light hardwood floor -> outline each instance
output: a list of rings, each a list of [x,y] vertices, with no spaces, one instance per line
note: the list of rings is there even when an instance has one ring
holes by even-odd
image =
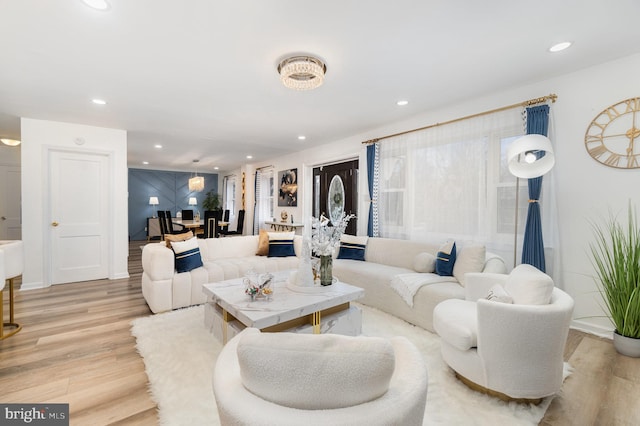
[[[18,292],[16,296],[16,318],[24,327],[19,333],[0,342],[0,402],[32,403],[61,402],[70,404],[70,424],[75,425],[154,425],[158,422],[155,404],[149,396],[144,365],[135,348],[135,340],[130,334],[130,320],[151,314],[141,294],[141,246],[147,242],[132,242],[130,246],[129,269],[130,278],[112,281],[102,280],[53,286],[47,289]],[[564,385],[561,394],[554,399],[541,425],[640,425],[640,360],[617,355],[609,340],[571,330],[564,355],[575,369]],[[8,307],[5,301],[5,314]]]

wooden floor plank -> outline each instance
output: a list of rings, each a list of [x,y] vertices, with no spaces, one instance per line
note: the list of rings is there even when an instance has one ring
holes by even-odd
[[[16,319],[24,326],[21,332],[0,342],[0,402],[24,403],[62,402],[71,404],[71,425],[158,425],[157,406],[150,397],[144,364],[135,347],[135,340],[130,333],[130,320],[151,314],[141,294],[142,263],[140,246],[147,242],[130,242],[129,279],[101,280],[52,286],[46,289],[18,291],[16,295]],[[640,405],[637,401],[640,393],[640,359],[627,358],[616,353],[610,341],[571,329],[565,349],[565,358],[574,366],[574,373],[565,381],[562,391],[554,399],[540,425],[640,425]],[[21,281],[16,279],[16,288],[20,288]],[[5,310],[9,306],[5,296]]]

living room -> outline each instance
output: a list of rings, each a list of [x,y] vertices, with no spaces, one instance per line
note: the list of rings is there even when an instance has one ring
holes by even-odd
[[[640,90],[638,79],[634,77],[640,69],[640,56],[637,47],[618,57],[597,59],[565,73],[559,65],[552,75],[543,74],[544,68],[553,68],[552,60],[539,66],[541,78],[532,77],[524,83],[516,79],[506,80],[498,89],[480,92],[473,96],[460,96],[409,114],[390,108],[384,124],[362,127],[357,131],[324,140],[322,144],[309,144],[294,152],[278,152],[255,161],[245,159],[235,166],[218,170],[219,177],[232,174],[247,177],[244,195],[248,205],[247,216],[252,217],[251,205],[254,198],[253,176],[256,169],[271,165],[275,171],[297,168],[301,174],[301,201],[297,207],[275,207],[275,217],[283,210],[297,218],[304,218],[310,211],[309,173],[313,166],[357,158],[362,166],[366,163],[366,149],[362,142],[383,136],[448,121],[553,93],[557,95],[556,102],[550,103],[551,113],[550,137],[554,146],[556,163],[552,171],[555,187],[557,227],[553,235],[558,243],[558,275],[553,277],[556,285],[571,295],[575,302],[572,327],[600,336],[609,336],[612,328],[601,307],[593,277],[594,272],[589,259],[589,248],[593,235],[590,221],[606,216],[610,211],[616,213],[624,212],[629,202],[640,206],[640,195],[635,189],[640,181],[637,169],[624,170],[606,166],[593,159],[585,148],[585,132],[594,118],[608,107],[624,100],[637,97]],[[10,147],[2,147],[2,165],[20,166],[22,171],[22,236],[29,259],[25,266],[19,298],[28,297],[28,289],[49,288],[47,245],[43,242],[46,231],[45,212],[48,207],[46,179],[42,151],[44,146],[77,147],[76,138],[84,138],[91,149],[111,152],[116,190],[110,210],[112,217],[110,279],[115,280],[131,279],[127,261],[129,254],[127,212],[128,208],[126,175],[128,168],[142,166],[128,157],[127,139],[133,137],[133,127],[104,126],[96,123],[94,111],[86,119],[73,122],[42,112],[23,115],[21,134],[1,134],[22,139],[21,156],[16,157]],[[359,212],[368,212],[364,166],[362,168]],[[195,155],[189,152],[182,155],[185,165],[180,171],[193,172],[191,163]],[[604,38],[579,42],[564,53],[569,55],[572,48],[579,48],[581,43],[601,43]],[[366,235],[366,221],[358,221],[358,235]],[[327,62],[327,87],[332,77],[332,64]],[[279,84],[276,71],[272,69],[274,80],[262,84]],[[257,122],[256,127],[266,127],[265,122]],[[637,6],[627,5],[628,9],[637,11]],[[575,13],[592,14],[583,10]],[[319,48],[318,54],[327,54]]]

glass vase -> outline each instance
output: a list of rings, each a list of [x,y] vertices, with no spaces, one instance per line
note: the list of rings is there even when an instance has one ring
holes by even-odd
[[[324,286],[331,285],[333,277],[332,272],[332,262],[333,258],[330,254],[325,256],[320,256],[320,283]]]

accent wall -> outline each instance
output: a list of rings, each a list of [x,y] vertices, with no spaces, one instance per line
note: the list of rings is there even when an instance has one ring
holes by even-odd
[[[148,217],[157,216],[157,210],[170,210],[174,218],[177,212],[186,209],[198,210],[202,215],[204,210],[202,204],[208,191],[218,192],[218,174],[198,174],[205,177],[205,189],[201,192],[190,192],[188,188],[188,179],[194,175],[188,172],[178,172],[129,168],[128,175],[129,210],[128,212],[129,239],[135,241],[146,240],[147,236],[146,229]],[[155,206],[149,205],[149,198],[153,196],[158,197],[159,205]],[[188,206],[189,197],[195,197],[199,203],[195,206]]]

